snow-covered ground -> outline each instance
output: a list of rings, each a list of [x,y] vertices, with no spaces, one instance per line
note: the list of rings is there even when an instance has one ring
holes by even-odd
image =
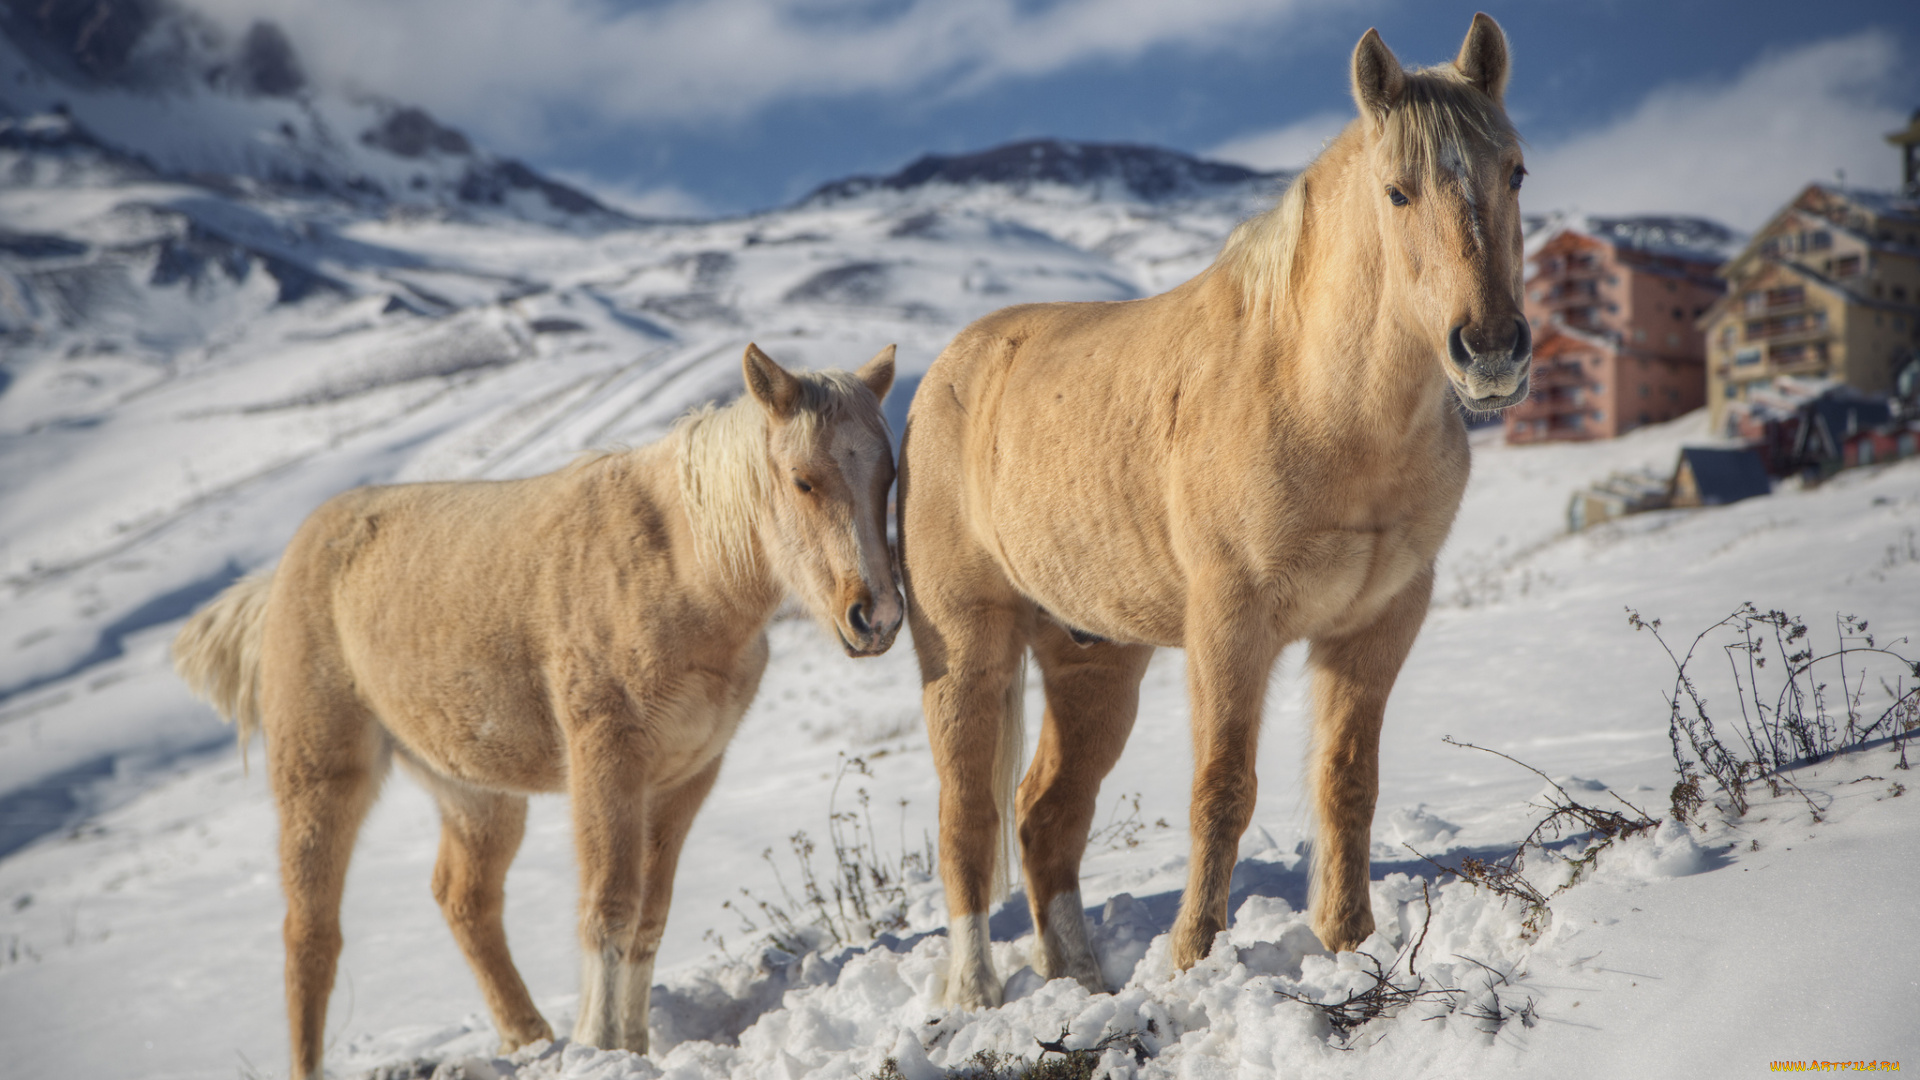
[[[164,649],[185,614],[243,571],[269,561],[313,505],[356,483],[542,472],[587,447],[650,439],[686,407],[736,391],[745,341],[805,366],[852,366],[891,340],[902,345],[895,418],[938,349],[965,321],[1009,302],[1144,296],[1200,269],[1255,192],[1148,205],[1066,189],[916,189],[714,222],[582,232],[447,214],[374,213],[318,198],[224,192],[112,171],[74,150],[61,180],[0,189],[0,317],[8,334],[0,422],[0,1068],[15,1077],[280,1075],[285,1059],[273,811],[263,775],[234,758],[229,732],[170,675]],[[1619,468],[1670,468],[1681,444],[1708,441],[1698,415],[1607,443],[1513,448],[1476,434],[1473,481],[1443,560],[1435,605],[1389,707],[1375,839],[1376,956],[1387,964],[1427,926],[1416,964],[1431,985],[1464,991],[1449,1012],[1433,997],[1341,1038],[1293,995],[1325,1001],[1364,985],[1360,955],[1324,956],[1305,928],[1303,759],[1306,718],[1297,650],[1282,661],[1269,702],[1256,823],[1243,841],[1230,946],[1183,975],[1168,969],[1163,939],[1185,877],[1188,739],[1181,655],[1164,651],[1149,670],[1133,741],[1102,793],[1116,823],[1088,854],[1085,883],[1114,996],[1022,975],[1023,900],[995,915],[996,956],[1016,999],[1000,1010],[949,1015],[929,989],[945,945],[937,883],[912,887],[908,929],[873,948],[792,958],[765,952],[724,901],[780,895],[765,850],[791,879],[790,833],[824,834],[843,754],[865,761],[865,786],[883,850],[919,846],[936,803],[909,640],[882,658],[852,662],[803,619],[776,623],[772,666],[683,859],[661,968],[651,1060],[559,1045],[466,1075],[865,1077],[890,1056],[914,1080],[987,1049],[1029,1055],[1068,1028],[1072,1047],[1132,1031],[1145,1055],[1110,1050],[1115,1075],[1749,1075],[1777,1060],[1920,1060],[1920,946],[1904,927],[1920,888],[1920,808],[1885,747],[1800,770],[1824,812],[1816,824],[1800,799],[1762,800],[1744,819],[1635,837],[1559,898],[1544,929],[1525,934],[1522,911],[1458,882],[1433,887],[1430,925],[1420,881],[1435,876],[1402,845],[1451,858],[1510,847],[1539,815],[1540,778],[1498,758],[1446,745],[1444,736],[1506,751],[1597,800],[1602,783],[1659,816],[1674,779],[1663,699],[1673,672],[1655,640],[1627,626],[1628,606],[1687,638],[1745,601],[1807,615],[1819,636],[1837,611],[1869,617],[1880,640],[1920,636],[1920,461],[1881,466],[1724,508],[1652,513],[1568,537],[1562,519],[1570,492]],[[365,827],[350,875],[327,1061],[335,1073],[490,1055],[495,1044],[477,990],[427,890],[438,833],[430,800],[396,777]],[[557,1031],[572,1024],[574,878],[564,801],[544,798],[508,882],[508,929],[521,970]]]

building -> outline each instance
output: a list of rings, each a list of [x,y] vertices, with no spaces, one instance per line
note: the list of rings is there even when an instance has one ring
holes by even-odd
[[[1771,483],[1761,457],[1750,450],[1694,447],[1682,448],[1668,495],[1668,505],[1675,507],[1717,506],[1770,494]]]
[[[1508,442],[1613,437],[1639,426],[1671,419],[1703,405],[1706,394],[1704,338],[1696,322],[1720,296],[1724,285],[1714,274],[1736,236],[1717,223],[1693,218],[1588,218],[1584,228],[1554,228],[1529,252],[1524,307],[1535,341],[1534,391],[1528,400],[1504,413]]]
[[[1903,177],[1902,194],[1911,199],[1920,199],[1920,109],[1916,109],[1911,115],[1908,127],[1904,130],[1886,134],[1886,142],[1900,148],[1902,155]]]
[[[1894,375],[1920,346],[1920,202],[1903,196],[1816,184],[1808,186],[1766,224],[1721,270],[1729,291],[1699,320],[1708,342],[1708,392],[1713,429],[1732,430],[1744,405],[1782,376],[1833,380],[1873,394],[1891,390]]]

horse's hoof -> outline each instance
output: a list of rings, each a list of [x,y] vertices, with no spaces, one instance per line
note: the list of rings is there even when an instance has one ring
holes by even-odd
[[[1214,944],[1217,935],[1223,927],[1202,926],[1193,928],[1175,927],[1172,946],[1172,958],[1178,970],[1188,970],[1207,956]]]
[[[1375,925],[1371,911],[1364,911],[1343,919],[1333,919],[1323,923],[1315,923],[1314,929],[1322,944],[1329,952],[1336,953],[1356,950],[1374,931]]]
[[[990,970],[972,970],[968,971],[950,971],[941,997],[944,1005],[948,1008],[959,1010],[974,1010],[999,1007],[1004,1001],[1002,983],[994,978]]]

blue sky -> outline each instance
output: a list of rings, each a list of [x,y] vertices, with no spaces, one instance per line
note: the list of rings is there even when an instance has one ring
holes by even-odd
[[[1372,25],[1407,64],[1451,58],[1475,7],[1413,0],[338,0],[204,0],[231,21],[265,14],[283,22],[318,77],[420,103],[493,146],[640,209],[733,212],[778,205],[840,175],[893,170],[924,151],[959,152],[1038,135],[1150,143],[1267,166],[1297,165],[1350,113],[1346,68],[1354,41]],[[1508,106],[1529,142],[1537,208],[1561,206],[1599,212],[1708,211],[1749,229],[1802,183],[1846,169],[1851,183],[1894,184],[1894,153],[1878,138],[1920,105],[1920,4],[1882,0],[1691,2],[1684,0],[1488,3],[1508,33],[1516,60]]]

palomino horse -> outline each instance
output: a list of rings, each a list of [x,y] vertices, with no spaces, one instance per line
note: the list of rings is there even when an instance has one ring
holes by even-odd
[[[237,723],[242,749],[256,727],[264,728],[281,829],[288,1009],[295,1077],[316,1073],[341,939],[338,916],[347,864],[359,826],[394,758],[436,796],[444,825],[431,889],[480,983],[506,1049],[552,1036],[510,959],[502,925],[503,880],[522,837],[529,792],[570,793],[581,882],[582,987],[575,1041],[645,1052],[651,976],[681,845],[769,659],[764,627],[789,589],[836,631],[850,656],[878,655],[891,645],[903,617],[884,522],[894,465],[880,403],[894,379],[891,345],[858,372],[789,373],[752,345],[743,359],[748,394],[730,407],[695,412],[658,444],[588,458],[552,474],[515,481],[418,484],[354,490],[325,503],[297,532],[276,570],[240,581],[192,618],[174,644],[175,665],[189,684]]]
[[[1370,934],[1368,847],[1384,703],[1427,611],[1435,560],[1461,500],[1470,458],[1456,396],[1474,411],[1500,410],[1527,396],[1532,344],[1521,310],[1520,145],[1501,104],[1509,67],[1505,36],[1490,17],[1477,15],[1453,63],[1407,72],[1371,29],[1353,53],[1352,87],[1361,115],[1294,182],[1275,209],[1240,226],[1210,269],[1164,295],[1132,302],[1023,305],[991,314],[960,333],[927,373],[911,408],[900,473],[901,550],[930,738],[941,780],[939,852],[953,935],[946,1001],[971,1008],[1001,1000],[987,950],[987,915],[1013,811],[1038,943],[1033,967],[1102,989],[1084,926],[1078,874],[1099,787],[1134,725],[1139,684],[1153,646],[1186,648],[1194,751],[1190,877],[1173,933],[1173,959],[1184,968],[1202,958],[1227,924],[1230,871],[1254,806],[1256,745],[1268,675],[1286,644],[1309,639],[1315,713],[1309,780],[1317,825],[1312,883],[1313,926],[1328,948],[1349,949]],[[1035,759],[1015,797],[1022,667],[1030,646],[1042,673],[1047,708]]]

